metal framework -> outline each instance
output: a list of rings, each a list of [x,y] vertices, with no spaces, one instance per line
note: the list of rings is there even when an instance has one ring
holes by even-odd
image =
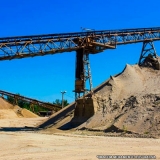
[[[149,51],[154,50],[152,41],[160,40],[160,27],[154,27],[152,28],[141,28],[131,29],[111,30],[107,30],[97,31],[91,30],[87,32],[66,33],[58,34],[35,35],[31,36],[26,36],[10,37],[0,38],[0,60],[7,60],[18,59],[27,57],[42,56],[50,54],[54,54],[58,53],[75,51],[77,52],[76,57],[76,65],[75,90],[76,98],[80,97],[81,93],[85,94],[87,90],[86,86],[86,82],[89,81],[89,92],[92,88],[92,83],[89,62],[89,54],[93,54],[101,52],[106,49],[115,49],[117,45],[129,44],[143,42],[143,47],[139,63],[140,65],[148,54],[148,50],[146,50],[146,45],[150,43],[151,49],[150,47]],[[156,55],[155,51],[152,55]]]
[[[145,41],[144,40],[143,45],[140,57],[139,62],[138,64],[141,65],[143,65],[145,60],[147,57],[149,55],[154,58],[158,58],[157,57],[156,51],[154,45],[152,41]]]
[[[92,83],[91,71],[90,67],[89,54],[84,54],[84,62],[83,60],[84,64],[84,76],[85,86],[85,90],[86,92],[91,91],[92,91],[93,88]],[[85,82],[88,82],[88,86],[87,88],[87,83]],[[88,88],[90,89],[87,89]]]
[[[103,51],[105,49],[112,49],[116,48],[116,45],[129,44],[134,43],[143,42],[147,40],[152,41],[160,40],[160,27],[155,27],[153,28],[146,28],[132,29],[110,30],[95,31],[85,32],[67,33],[61,34],[50,34],[42,35],[26,36],[10,37],[0,38],[0,60],[9,60],[19,58],[32,57],[37,56],[41,56],[49,54],[54,54],[64,52],[69,52],[77,50],[85,47],[86,48],[90,49],[90,53],[95,53]]]
[[[76,62],[76,73],[75,88],[74,93],[75,91],[75,99],[77,99],[86,94],[88,93],[86,92],[91,92],[92,90],[92,83],[91,72],[89,58],[89,53],[84,49],[77,51]]]
[[[9,96],[13,98],[14,98],[15,104],[17,104],[18,100],[22,100],[26,102],[30,103],[31,107],[33,108],[32,110],[34,111],[33,105],[37,105],[42,107],[45,108],[49,109],[50,110],[57,111],[61,109],[61,106],[60,106],[53,104],[45,102],[40,101],[35,99],[30,98],[18,95],[19,94],[15,94],[8,92],[0,90],[0,94],[3,99],[5,95],[6,96]]]

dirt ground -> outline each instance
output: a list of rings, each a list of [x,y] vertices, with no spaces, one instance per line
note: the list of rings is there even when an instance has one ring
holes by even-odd
[[[54,132],[49,134],[36,132],[0,132],[0,159],[3,160],[63,160],[61,159],[69,160],[94,160],[99,159],[95,156],[100,155],[155,155],[156,159],[160,159],[160,139],[134,138],[115,137],[95,136],[85,136],[82,132],[80,136],[77,132],[67,133],[62,132],[60,133]]]
[[[12,119],[14,118],[10,119],[0,119],[0,128],[3,127],[1,128],[6,127],[26,127],[24,126],[31,127],[36,127],[38,125],[48,117],[39,117],[37,118],[18,118]]]

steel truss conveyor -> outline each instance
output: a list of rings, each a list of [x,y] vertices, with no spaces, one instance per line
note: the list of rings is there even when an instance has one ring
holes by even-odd
[[[98,46],[102,49],[106,49],[110,48],[112,49],[116,48],[116,45],[128,44],[141,42],[148,41],[153,41],[160,40],[160,27],[156,27],[154,28],[148,28],[132,29],[110,30],[95,31],[85,32],[67,33],[61,34],[50,34],[42,35],[26,36],[10,37],[0,38],[0,60],[9,60],[19,58],[39,56],[64,52],[68,52],[73,51],[84,48],[90,48],[90,53],[94,53],[99,51],[96,48],[94,51],[94,46]]]
[[[10,37],[0,38],[0,60],[7,60],[18,59],[27,57],[42,56],[50,54],[54,54],[58,53],[76,51],[76,68],[75,87],[76,99],[80,97],[81,94],[85,94],[87,90],[85,85],[86,81],[89,81],[90,87],[88,90],[91,91],[92,87],[91,75],[90,71],[89,62],[89,54],[93,54],[101,52],[107,49],[115,49],[117,45],[129,44],[143,42],[142,52],[139,61],[139,65],[143,64],[144,59],[148,54],[152,54],[153,57],[156,57],[156,53],[153,45],[153,41],[160,40],[160,27],[155,27],[153,28],[141,28],[131,29],[109,30],[96,31],[82,32],[71,33],[55,34],[38,35],[28,36],[24,36]]]
[[[42,107],[45,108],[49,109],[51,111],[55,111],[55,112],[60,110],[61,108],[60,106],[53,104],[45,102],[44,102],[34,99],[22,96],[18,94],[15,94],[8,92],[0,90],[0,94],[3,99],[5,96],[8,96],[14,99],[14,104],[17,105],[18,105],[18,101],[21,100],[30,104],[30,107],[33,112],[34,112],[34,105],[37,105]]]

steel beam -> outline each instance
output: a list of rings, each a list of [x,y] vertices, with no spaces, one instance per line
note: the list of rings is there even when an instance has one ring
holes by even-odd
[[[29,103],[33,105],[35,105],[35,104],[44,108],[46,108],[52,110],[57,111],[61,109],[61,106],[60,106],[53,104],[45,102],[40,101],[35,99],[30,98],[19,95],[4,91],[0,90],[0,94],[4,99],[4,96],[9,96],[13,98],[15,102],[14,102],[17,106],[18,100],[22,100]]]
[[[143,42],[147,40],[152,41],[160,40],[160,27],[156,27],[152,28],[142,28],[132,29],[110,30],[95,31],[85,32],[68,33],[58,34],[48,34],[44,35],[24,36],[10,37],[0,38],[0,60],[9,60],[13,59],[30,57],[47,55],[50,54],[54,54],[58,53],[76,51],[76,50],[91,46],[98,46],[101,47],[98,52],[102,52],[105,49],[116,48],[116,45],[120,45],[127,44]],[[94,53],[93,47],[91,51],[90,49],[90,53]]]

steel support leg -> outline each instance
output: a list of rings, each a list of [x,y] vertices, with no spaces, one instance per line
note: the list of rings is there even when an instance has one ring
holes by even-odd
[[[91,72],[89,59],[89,55],[85,49],[81,49],[77,51],[76,56],[76,68],[75,85],[75,91],[74,89],[75,95],[75,99],[81,98],[80,97],[85,95],[87,92],[91,92],[92,90],[92,83]]]
[[[84,54],[83,60],[84,74],[85,86],[84,84],[85,88],[85,94],[88,92],[92,92],[92,87],[93,89],[92,82],[91,72],[89,58],[89,54]]]
[[[156,49],[155,51],[154,45],[152,41],[145,41],[144,40],[142,49],[141,54],[139,59],[139,63],[138,63],[140,66],[143,65],[145,60],[147,56],[152,56],[153,58],[157,58]]]
[[[75,97],[76,101],[75,106],[74,116],[72,120],[72,125],[78,125],[84,122],[92,116],[95,114],[94,100],[92,96],[92,83],[90,66],[89,59],[89,54],[86,49],[82,49],[77,51],[76,60],[76,71],[75,90]],[[87,95],[87,96],[85,95],[89,92],[91,93]]]

